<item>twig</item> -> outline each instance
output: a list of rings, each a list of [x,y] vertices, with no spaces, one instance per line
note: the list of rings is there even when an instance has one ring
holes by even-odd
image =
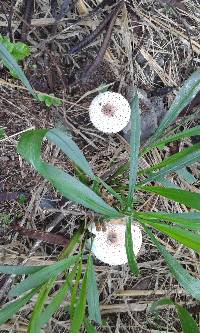
[[[163,295],[182,294],[186,294],[186,292],[184,289],[180,289],[166,290],[162,289],[164,290],[123,290],[116,292],[115,296],[119,296],[121,297],[128,296],[132,297],[145,296],[159,296]]]
[[[98,35],[105,29],[108,23],[112,17],[113,16],[113,12],[111,12],[100,24],[94,31],[84,39],[77,44],[69,50],[69,54],[73,54],[78,52],[82,49],[87,46],[92,42],[93,42]]]
[[[22,41],[26,41],[27,37],[27,31],[30,26],[32,17],[34,10],[34,0],[24,0],[24,13],[23,17],[22,34],[22,38],[21,36]]]
[[[7,141],[8,141],[13,138],[26,132],[30,130],[36,129],[34,128],[36,127],[31,127],[26,129],[25,129],[19,132],[9,136],[1,140],[0,139],[0,143]]]
[[[102,61],[107,49],[108,45],[110,41],[113,28],[118,14],[124,4],[124,3],[122,0],[115,9],[112,14],[112,16],[106,35],[99,51],[94,61],[89,67],[90,68],[86,68],[82,76],[82,81],[85,82],[89,78],[96,68],[100,63]]]

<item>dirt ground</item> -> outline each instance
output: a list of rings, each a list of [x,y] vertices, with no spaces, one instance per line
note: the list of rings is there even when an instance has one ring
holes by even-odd
[[[22,86],[21,82],[13,79],[5,68],[0,68],[0,127],[4,128],[7,137],[0,141],[0,262],[6,264],[43,264],[47,261],[54,262],[62,249],[61,236],[54,245],[44,239],[44,231],[70,238],[81,220],[74,212],[78,206],[66,201],[17,154],[16,147],[20,134],[29,129],[59,126],[70,132],[89,161],[95,173],[100,176],[110,173],[112,179],[113,165],[128,159],[129,146],[121,134],[105,135],[97,131],[89,121],[88,106],[93,97],[106,83],[110,90],[122,93],[127,99],[131,98],[134,86],[146,93],[149,98],[154,95],[161,99],[166,109],[171,103],[182,82],[200,65],[200,11],[199,0],[125,1],[117,14],[112,33],[106,46],[103,60],[100,56],[101,47],[109,36],[107,27],[93,37],[90,43],[82,48],[80,42],[85,40],[109,15],[116,2],[109,0],[100,1],[86,0],[69,1],[69,8],[64,8],[67,2],[62,0],[59,7],[56,1],[27,0],[7,1],[0,1],[0,33],[14,40],[23,40],[31,47],[31,55],[21,64],[34,89],[43,92],[52,93],[63,101],[61,106],[48,108],[42,103],[35,101]],[[200,324],[199,304],[189,296],[185,292],[172,277],[163,259],[144,234],[143,245],[138,257],[141,276],[137,278],[130,273],[128,265],[109,267],[95,259],[95,268],[99,289],[103,326],[97,332],[133,332],[137,333],[182,332],[176,313],[171,309],[162,310],[158,318],[148,313],[148,307],[154,300],[167,296],[185,305],[196,320]],[[161,241],[195,276],[199,276],[199,257],[193,252],[162,235]],[[0,328],[0,332],[27,332],[28,319],[34,303],[34,299],[18,314]],[[43,332],[69,332],[69,319],[63,306]],[[182,211],[178,204],[170,204],[165,200],[153,196],[141,197],[142,207],[149,209],[156,206],[164,210]],[[54,162],[71,172],[72,166],[55,146],[47,145],[43,153]],[[13,281],[3,274],[0,280],[0,296],[2,305],[8,300],[7,293]],[[148,163],[155,162],[164,157],[153,154],[148,156]],[[34,237],[27,231],[31,229],[39,231]],[[199,164],[194,169],[194,175],[198,178]],[[78,51],[73,54],[73,48],[78,44]],[[27,198],[24,202],[22,195]]]

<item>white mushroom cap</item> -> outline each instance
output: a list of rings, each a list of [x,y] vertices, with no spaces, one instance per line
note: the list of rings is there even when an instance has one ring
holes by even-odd
[[[125,233],[126,227],[124,218],[120,220],[111,220],[105,224],[106,230],[102,232],[102,230],[98,231],[94,223],[90,224],[89,230],[96,236],[93,240],[91,249],[94,255],[101,261],[110,265],[120,265],[124,264],[128,262],[125,245]],[[136,256],[141,248],[142,242],[142,234],[141,230],[137,225],[133,224],[131,228],[133,243],[133,249]]]
[[[105,133],[116,133],[120,131],[128,124],[130,117],[131,113],[131,109],[129,103],[121,94],[113,92],[104,92],[96,96],[91,103],[89,110],[90,119],[94,126],[99,130]]]

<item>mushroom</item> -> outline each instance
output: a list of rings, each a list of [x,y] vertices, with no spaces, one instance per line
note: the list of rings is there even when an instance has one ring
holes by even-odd
[[[99,130],[105,133],[116,133],[120,131],[128,124],[130,117],[131,113],[131,109],[129,103],[121,94],[113,92],[105,92],[99,94],[93,99],[89,108],[89,113],[90,119],[94,126]]]
[[[93,222],[89,228],[90,232],[94,234],[95,238],[91,241],[92,247],[91,245],[91,250],[96,257],[103,262],[112,265],[119,265],[126,264],[128,261],[126,253],[125,242],[126,218],[122,219],[116,219],[108,221],[105,225],[107,230],[98,230]],[[141,248],[142,242],[142,233],[140,228],[136,225],[132,224],[131,228],[133,244],[133,249],[136,256]]]

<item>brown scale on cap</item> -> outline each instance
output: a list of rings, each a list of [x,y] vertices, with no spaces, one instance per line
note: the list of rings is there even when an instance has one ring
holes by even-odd
[[[104,105],[103,106],[101,110],[101,112],[105,115],[109,117],[113,117],[116,111],[115,105],[114,107],[111,103],[108,103]]]

